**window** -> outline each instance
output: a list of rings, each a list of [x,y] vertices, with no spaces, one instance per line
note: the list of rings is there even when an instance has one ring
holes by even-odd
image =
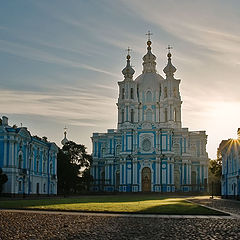
[[[134,111],[135,110],[131,109],[131,123],[135,122],[134,121]]]
[[[118,156],[119,155],[121,146],[119,145],[117,145],[116,148],[116,155]]]
[[[122,118],[122,124],[124,121],[124,109],[122,109],[122,114],[121,112]]]
[[[53,174],[53,165],[54,164],[50,163],[50,174]]]
[[[103,158],[106,153],[106,148],[102,148],[102,156]]]
[[[134,99],[134,93],[133,88],[131,88],[130,93],[130,98],[133,99]]]
[[[126,98],[125,97],[125,90],[126,89],[122,88],[122,99]]]
[[[30,157],[29,162],[29,170],[33,169],[32,168],[32,167],[31,164],[32,166],[32,161]]]
[[[152,102],[152,95],[151,91],[147,91],[146,98],[147,103],[148,102]]]
[[[47,162],[43,161],[43,171],[41,172],[45,173],[46,171],[46,163]]]
[[[174,112],[174,121],[177,121],[177,112],[175,107]]]
[[[142,147],[143,151],[146,151],[147,152],[151,150],[151,143],[149,139],[144,139],[142,143]]]
[[[18,168],[20,168],[20,170],[23,166],[23,161],[22,154],[19,155],[18,164]]]
[[[19,181],[18,187],[18,191],[22,191],[22,181]]]
[[[151,123],[152,119],[152,112],[149,108],[146,113],[146,121],[150,121]]]
[[[39,160],[37,158],[36,167],[36,171],[39,172]]]
[[[174,97],[177,97],[177,91],[175,87],[173,90],[173,93]]]
[[[167,108],[165,108],[165,122],[169,121],[168,120]]]
[[[46,184],[44,182],[43,188],[43,192],[46,192]]]
[[[166,99],[168,95],[167,92],[167,87],[165,87],[164,90],[164,96]]]

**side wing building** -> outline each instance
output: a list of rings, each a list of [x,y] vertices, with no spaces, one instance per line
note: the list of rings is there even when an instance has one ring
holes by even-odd
[[[26,127],[12,127],[8,125],[8,117],[2,117],[2,123],[0,126],[0,167],[8,177],[8,181],[3,186],[3,194],[10,195],[29,195],[36,194],[53,195],[57,194],[57,156],[58,148],[56,144],[47,141],[46,138],[40,138],[36,136],[32,136]]]
[[[240,127],[238,130],[238,139],[234,139],[224,140],[220,143],[219,148],[218,150],[222,158],[222,173],[221,188],[222,196],[225,198],[240,198]]]
[[[155,192],[202,191],[206,190],[208,177],[208,155],[206,151],[207,136],[205,131],[189,131],[188,128],[182,128],[181,117],[181,107],[182,103],[179,88],[180,80],[173,77],[177,69],[172,65],[170,50],[167,56],[168,60],[167,65],[163,71],[166,76],[165,78],[158,74],[156,68],[156,58],[151,49],[152,42],[148,39],[147,44],[147,52],[143,59],[143,69],[142,74],[135,79],[133,77],[135,71],[130,64],[130,55],[127,55],[127,66],[121,71],[124,77],[123,81],[118,82],[119,90],[119,95],[117,104],[118,112],[118,118],[117,129],[110,129],[105,133],[93,133],[92,139],[93,147],[93,161],[91,172],[94,178],[93,191],[101,191],[140,192]]]

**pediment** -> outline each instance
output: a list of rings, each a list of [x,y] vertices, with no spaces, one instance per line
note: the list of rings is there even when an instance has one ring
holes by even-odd
[[[20,128],[19,132],[18,133],[21,137],[31,140],[31,136],[29,132],[26,128]]]

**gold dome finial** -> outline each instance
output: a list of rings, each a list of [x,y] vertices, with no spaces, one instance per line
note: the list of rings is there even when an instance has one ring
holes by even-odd
[[[171,58],[172,54],[171,56],[171,51],[170,50],[174,48],[169,45],[168,46],[166,49],[168,49],[168,52],[167,57],[170,58]]]
[[[128,47],[126,51],[128,52],[126,53],[128,53],[126,58],[127,58],[128,61],[131,57],[130,54],[130,51],[133,50]]]
[[[151,45],[151,41],[150,36],[154,34],[153,33],[152,34],[149,30],[147,34],[144,34],[148,36],[148,43],[149,41]]]

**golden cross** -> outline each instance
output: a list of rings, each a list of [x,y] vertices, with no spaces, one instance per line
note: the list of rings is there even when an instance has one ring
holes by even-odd
[[[150,36],[154,34],[153,33],[152,34],[149,30],[147,34],[144,34],[148,36],[148,41],[150,41]]]
[[[168,50],[170,54],[170,50],[174,48],[169,45],[168,46],[166,49],[168,49]]]
[[[128,53],[129,56],[130,52],[131,51],[133,50],[128,47],[126,50]]]
[[[67,127],[65,126],[64,128],[64,132],[67,132]]]

